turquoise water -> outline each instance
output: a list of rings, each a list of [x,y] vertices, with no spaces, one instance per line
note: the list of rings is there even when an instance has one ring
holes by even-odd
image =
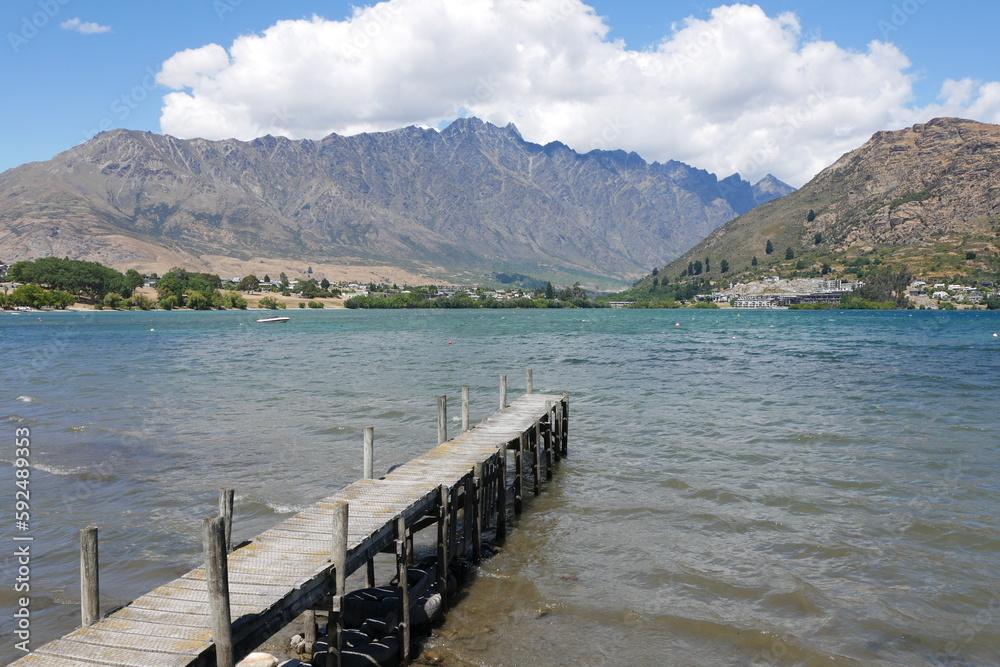
[[[1000,522],[997,518],[1000,376],[1000,316],[991,312],[578,311],[296,312],[288,325],[256,325],[257,313],[108,313],[0,314],[0,419],[6,426],[3,483],[11,510],[4,539],[12,545],[15,483],[11,466],[14,429],[28,427],[32,434],[32,645],[38,647],[78,624],[77,530],[91,524],[101,527],[102,609],[126,602],[199,564],[201,518],[213,514],[220,485],[238,489],[234,540],[249,538],[361,475],[362,428],[375,425],[377,470],[408,459],[434,446],[437,394],[451,395],[455,417],[461,385],[471,386],[474,422],[498,405],[497,375],[508,373],[512,395],[522,391],[524,368],[533,367],[536,391],[571,392],[571,451],[546,491],[514,525],[505,552],[487,564],[432,646],[456,664],[847,665],[983,665],[1000,663]],[[0,566],[2,606],[15,609],[13,560],[5,548]],[[14,659],[11,614],[3,614],[0,660]]]

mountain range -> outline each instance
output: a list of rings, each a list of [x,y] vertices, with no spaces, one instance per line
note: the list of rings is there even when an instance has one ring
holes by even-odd
[[[681,275],[692,262],[711,257],[709,278],[721,279],[721,262],[724,258],[734,274],[750,269],[756,256],[761,272],[775,272],[768,266],[781,262],[789,248],[800,263],[825,262],[836,266],[868,254],[882,261],[900,263],[925,276],[992,275],[1000,272],[1000,126],[955,118],[939,118],[901,130],[877,132],[867,143],[841,157],[796,192],[749,211],[711,232],[706,238],[663,269],[669,279]],[[770,240],[774,253],[769,257],[765,251]]]
[[[126,130],[107,131],[47,162],[31,163],[0,174],[0,261],[8,262],[51,255],[98,261],[114,267],[163,272],[173,265],[242,276],[262,266],[395,267],[430,280],[475,280],[499,271],[512,271],[559,282],[611,286],[630,281],[680,255],[726,221],[794,190],[771,176],[754,185],[734,175],[724,179],[679,162],[649,163],[633,152],[597,150],[582,154],[558,142],[541,145],[525,141],[513,125],[501,127],[470,118],[457,120],[442,131],[410,127],[388,132],[342,136],[334,134],[317,141],[267,136],[252,141],[187,139]]]

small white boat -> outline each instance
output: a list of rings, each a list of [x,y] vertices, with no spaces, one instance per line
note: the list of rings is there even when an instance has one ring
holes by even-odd
[[[263,318],[256,321],[259,323],[283,323],[287,322],[291,319],[285,316],[277,316],[273,317]]]

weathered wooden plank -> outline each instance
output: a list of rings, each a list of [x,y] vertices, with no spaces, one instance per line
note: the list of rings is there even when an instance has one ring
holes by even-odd
[[[40,656],[50,656],[67,659],[78,659],[77,664],[88,662],[126,667],[167,667],[188,665],[196,658],[196,654],[172,654],[141,650],[94,645],[64,638],[43,646],[34,653]]]

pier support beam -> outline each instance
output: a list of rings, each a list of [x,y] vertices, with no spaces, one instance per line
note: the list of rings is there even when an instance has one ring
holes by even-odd
[[[554,454],[554,441],[552,427],[553,421],[553,407],[551,402],[546,402],[546,408],[545,427],[543,432],[545,447],[546,479],[551,480],[553,476],[554,459],[558,461],[558,454]]]
[[[474,485],[474,470],[473,473],[466,476],[463,482],[463,491],[464,499],[461,544],[457,551],[461,558],[467,558],[472,540],[474,517],[474,496],[475,492]]]
[[[542,457],[542,447],[541,426],[540,422],[536,422],[534,426],[531,430],[533,434],[531,437],[534,443],[533,460],[533,491],[535,496],[540,495],[541,491]]]
[[[440,395],[437,397],[438,409],[438,444],[442,444],[448,441],[447,432],[447,395]]]
[[[533,394],[533,368],[527,368],[526,373],[526,394]]]
[[[99,590],[98,527],[90,526],[80,531],[81,618],[83,626],[88,626],[97,622],[100,617]]]
[[[303,623],[303,632],[305,652],[311,656],[317,639],[317,628],[315,611],[310,609],[304,612]]]
[[[327,667],[340,667],[343,632],[343,601],[346,590],[346,570],[349,514],[349,504],[345,502],[336,502],[334,506],[331,540],[331,560],[335,584],[333,592],[327,629],[328,652],[327,657]]]
[[[500,410],[506,409],[507,405],[507,378],[506,374],[500,374]]]
[[[221,488],[219,494],[219,516],[224,520],[224,541],[225,547],[227,554],[232,548],[232,524],[234,505],[234,489],[228,488]]]
[[[569,413],[569,393],[564,391],[562,405],[563,406],[561,418],[561,441],[562,455],[564,458],[568,456],[568,435]]]
[[[449,525],[449,491],[443,484],[440,488],[440,498],[438,508],[438,517],[437,572],[437,587],[442,600],[442,609],[445,613],[448,609],[448,575],[449,555],[448,551]]]
[[[399,587],[397,617],[397,637],[399,645],[399,657],[401,665],[408,665],[411,659],[410,652],[410,612],[408,578],[408,569],[410,558],[406,525],[404,517],[399,517],[396,522],[395,537],[398,586]]]
[[[224,519],[219,516],[203,520],[203,542],[212,638],[215,645],[217,667],[234,667],[235,660],[233,643],[228,575],[228,560],[225,539]]]
[[[469,413],[470,409],[470,388],[467,386],[463,386],[461,391],[462,399],[462,431],[464,432],[469,430],[470,426],[470,417]]]
[[[363,446],[364,450],[363,453],[364,457],[363,461],[364,475],[364,479],[374,479],[374,426],[366,426],[364,430]],[[366,564],[366,583],[367,587],[375,587],[375,579],[374,558],[369,558]]]
[[[471,517],[467,517],[472,529],[471,544],[472,542],[472,559],[475,564],[479,564],[481,560],[482,536],[482,500],[483,464],[476,464],[474,468],[472,482],[472,513]]]
[[[495,476],[496,484],[496,540],[498,544],[504,542],[506,535],[506,512],[507,498],[506,489],[507,447],[508,443],[504,443],[500,451],[500,460],[498,469]]]
[[[515,451],[515,475],[513,491],[514,497],[514,511],[515,515],[520,515],[522,511],[522,504],[523,500],[522,496],[523,482],[523,452],[526,447],[527,433],[522,433],[518,439],[518,445]]]

